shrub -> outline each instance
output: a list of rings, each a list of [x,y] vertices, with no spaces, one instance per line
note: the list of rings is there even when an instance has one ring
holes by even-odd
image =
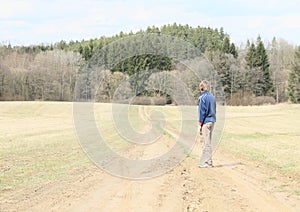
[[[245,93],[244,95],[241,93],[234,93],[231,98],[227,98],[226,104],[228,105],[235,106],[245,106],[258,105],[271,104],[275,104],[275,102],[276,102],[274,98],[269,96],[260,96],[256,97],[248,93]]]
[[[166,98],[164,97],[153,97],[141,96],[137,96],[136,98],[135,96],[131,102],[131,104],[138,105],[165,105],[166,103]]]

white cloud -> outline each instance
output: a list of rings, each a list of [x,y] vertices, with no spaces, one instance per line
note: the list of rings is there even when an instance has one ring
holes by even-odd
[[[32,12],[32,8],[33,9],[30,3],[30,1],[23,1],[19,0],[15,1],[10,1],[0,0],[0,19],[4,19],[13,18],[17,16],[21,16],[29,13]]]
[[[210,10],[217,1],[212,0],[204,3],[199,1],[180,0],[172,1],[162,1],[146,2],[134,0],[114,0],[110,1],[88,0],[83,2],[79,0],[63,0],[44,1],[30,0],[24,1],[14,0],[6,1],[0,0],[0,41],[9,40],[17,44],[23,44],[27,45],[35,43],[48,42],[56,42],[62,39],[67,40],[78,40],[99,37],[103,35],[108,36],[121,32],[137,31],[143,29],[150,25],[160,26],[173,23],[188,24],[192,26],[208,26],[214,28],[224,27],[224,30],[229,33],[233,41],[239,42],[244,41],[248,38],[256,38],[259,33],[264,38],[270,39],[274,36],[278,37],[282,37],[291,42],[300,44],[300,38],[296,35],[300,34],[300,15],[293,13],[296,8],[300,8],[300,1],[296,1],[288,0],[284,1],[278,0],[268,0],[264,1],[258,0],[247,1],[241,0],[228,0],[228,6],[221,10],[229,10],[226,15],[216,6],[214,11],[210,11],[204,6],[209,4]],[[260,10],[260,13],[254,15],[250,12]],[[232,5],[234,9],[241,9],[238,13],[231,9]],[[242,13],[248,11],[246,15]]]
[[[244,42],[248,39],[255,39],[259,35],[264,39],[271,40],[274,36],[278,38],[282,38],[288,41],[293,44],[300,44],[300,39],[296,36],[300,34],[300,23],[296,20],[300,20],[300,15],[296,16],[227,16],[213,19],[212,23],[219,23],[230,35],[233,41],[239,43]]]
[[[291,9],[291,7],[299,8],[300,6],[300,2],[296,0],[254,0],[249,1],[241,0],[228,0],[230,1],[234,4],[244,7],[251,9],[249,8],[259,9],[263,9],[267,11],[270,10],[279,9],[277,10],[282,10],[283,13],[287,12],[283,10],[287,9],[285,8]]]
[[[282,26],[286,26],[288,28],[300,29],[300,15],[292,15],[288,16],[278,17],[277,16],[278,22],[280,22]]]

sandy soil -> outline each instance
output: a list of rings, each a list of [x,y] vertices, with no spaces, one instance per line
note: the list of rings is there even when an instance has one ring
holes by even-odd
[[[298,211],[300,207],[300,201],[299,196],[294,195],[288,190],[278,189],[287,184],[294,189],[300,185],[295,182],[291,182],[287,176],[282,176],[276,175],[276,179],[270,179],[270,176],[274,176],[274,170],[268,169],[262,165],[254,162],[242,160],[222,151],[222,149],[218,149],[214,157],[215,168],[198,168],[198,159],[189,157],[171,171],[159,177],[152,179],[135,181],[118,178],[110,175],[101,170],[95,166],[91,166],[73,173],[73,177],[68,180],[49,184],[28,192],[19,199],[6,201],[1,206],[1,211]],[[198,143],[193,150],[194,155],[199,155],[200,146]]]
[[[242,159],[226,152],[220,147],[214,155],[214,168],[198,168],[198,161],[200,150],[200,143],[196,143],[191,156],[187,158],[172,170],[162,176],[147,180],[128,180],[115,177],[100,169],[91,163],[84,168],[76,169],[66,178],[46,184],[42,184],[37,187],[31,187],[21,191],[16,191],[14,195],[6,199],[0,199],[0,211],[127,211],[215,211],[300,211],[300,196],[294,192],[300,190],[299,181],[293,176],[285,176],[261,163]],[[137,147],[126,150],[125,155],[147,158],[151,155],[160,154],[169,147],[156,144],[147,149]]]

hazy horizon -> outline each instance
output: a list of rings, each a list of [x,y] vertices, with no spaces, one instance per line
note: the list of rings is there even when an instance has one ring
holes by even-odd
[[[250,1],[230,0],[225,2],[216,0],[208,1],[178,0],[172,1],[168,0],[164,1],[157,1],[115,0],[109,1],[89,0],[84,2],[76,0],[54,1],[49,2],[32,0],[22,1],[17,0],[9,1],[0,0],[0,42],[5,44],[30,46],[28,45],[49,44],[54,43],[64,40],[68,42],[71,40],[76,41],[87,40],[107,36],[115,35],[122,31],[127,34],[131,31],[135,32],[141,29],[145,30],[149,26],[154,25],[158,27],[167,24],[171,24],[175,23],[183,25],[187,24],[193,27],[199,26],[204,27],[219,28],[223,27],[225,32],[229,34],[232,41],[238,45],[242,43],[246,43],[247,39],[254,40],[259,34],[263,41],[271,41],[273,37],[281,38],[293,45],[300,45],[300,38],[298,35],[300,32],[300,15],[297,8],[300,8],[300,2],[289,0],[285,1],[279,0],[272,1],[268,0],[262,2],[258,0]]]

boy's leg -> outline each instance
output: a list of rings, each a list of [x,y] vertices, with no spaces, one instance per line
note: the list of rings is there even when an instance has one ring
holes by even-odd
[[[211,165],[212,165],[212,145],[211,141],[213,128],[214,127],[214,123],[210,122],[205,124],[204,124],[202,128],[202,133],[203,138],[202,138],[204,143],[202,145],[202,154],[200,160],[200,165],[204,165],[205,163]]]

